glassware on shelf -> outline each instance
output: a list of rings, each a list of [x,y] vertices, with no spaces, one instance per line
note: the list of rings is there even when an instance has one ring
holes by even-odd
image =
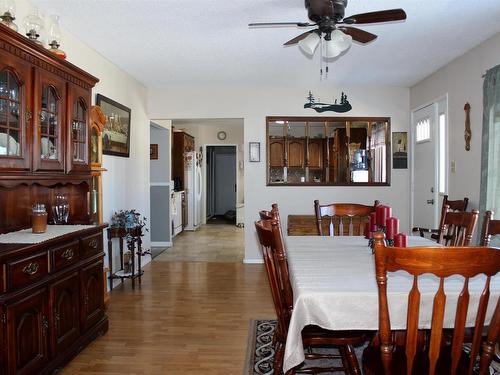
[[[66,198],[63,194],[56,194],[54,202],[52,209],[53,213],[53,219],[55,224],[67,224],[69,215],[69,204]]]
[[[15,4],[14,0],[4,0],[0,2],[1,7],[0,8],[0,12],[3,12],[1,16],[0,17],[1,21],[0,23],[7,26],[8,27],[15,31],[18,31],[18,26],[14,23],[16,10]]]

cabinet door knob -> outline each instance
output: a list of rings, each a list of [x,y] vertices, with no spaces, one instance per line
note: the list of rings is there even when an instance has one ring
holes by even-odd
[[[30,263],[22,269],[23,273],[30,275],[33,275],[37,273],[39,269],[39,264],[35,262],[36,263]]]
[[[44,315],[42,324],[43,328],[43,334],[46,335],[48,331],[49,325],[47,318]]]
[[[71,260],[74,256],[74,251],[70,248],[68,249],[67,249],[62,253],[61,257],[67,260]]]

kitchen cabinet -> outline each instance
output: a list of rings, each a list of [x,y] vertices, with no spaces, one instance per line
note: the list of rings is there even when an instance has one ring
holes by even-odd
[[[288,160],[287,160],[289,168],[305,168],[305,139],[290,139],[287,144],[288,148],[287,153]]]
[[[280,139],[281,140],[270,140],[269,149],[269,166],[272,168],[281,168],[285,166],[285,153],[284,140]]]
[[[323,156],[324,143],[323,139],[308,140],[307,150],[308,154],[308,167],[311,169],[323,169],[323,162],[324,154]]]
[[[185,155],[189,152],[194,151],[195,143],[195,139],[190,135],[184,132],[180,131],[174,131],[173,134],[172,161],[172,178],[174,181],[178,180],[177,186],[174,188],[177,190],[182,190],[186,189],[185,183],[186,179],[185,172]]]

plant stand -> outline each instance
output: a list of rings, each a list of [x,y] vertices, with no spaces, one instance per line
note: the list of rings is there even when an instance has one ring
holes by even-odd
[[[135,289],[135,279],[138,279],[139,284],[141,284],[141,278],[144,272],[142,269],[141,262],[142,257],[151,253],[148,251],[142,251],[142,227],[136,227],[131,229],[119,228],[107,228],[108,242],[108,260],[110,272],[109,279],[110,290],[113,290],[113,279],[119,279],[123,282],[124,279],[131,279],[132,289]],[[119,238],[120,264],[120,269],[116,271],[113,271],[113,250],[112,239],[115,238]],[[124,251],[124,239],[126,239],[127,247],[131,254],[131,269],[129,272],[125,272],[123,259]],[[137,270],[136,267],[136,261],[137,263]]]

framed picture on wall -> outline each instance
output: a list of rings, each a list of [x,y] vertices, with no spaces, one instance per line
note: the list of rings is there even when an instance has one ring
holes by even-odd
[[[407,136],[407,132],[392,132],[393,164],[393,169],[408,169],[408,149]]]
[[[249,161],[252,162],[260,162],[260,142],[249,142]]]
[[[158,160],[158,144],[150,144],[150,160]]]
[[[106,120],[104,127],[102,139],[103,141],[103,154],[125,157],[129,157],[130,151],[130,137],[131,115],[131,109],[115,101],[100,94],[97,94],[96,103],[101,109],[105,116]]]

